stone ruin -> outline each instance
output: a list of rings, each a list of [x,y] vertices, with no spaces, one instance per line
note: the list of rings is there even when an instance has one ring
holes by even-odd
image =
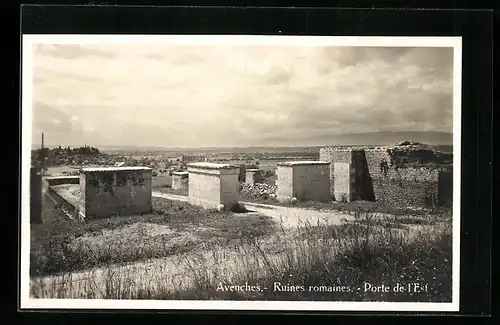
[[[425,207],[438,206],[451,207],[453,199],[453,155],[449,153],[442,153],[425,144],[411,141],[402,141],[393,146],[367,147],[325,147],[320,149],[319,161],[313,162],[287,162],[278,164],[277,171],[278,178],[274,185],[265,184],[251,179],[242,182],[240,192],[245,195],[267,198],[275,198],[281,201],[287,201],[293,198],[300,200],[327,201],[332,200],[346,202],[355,200],[376,201],[383,202],[394,205],[412,207]],[[328,174],[328,182],[316,175],[312,168],[306,168],[307,163],[318,166],[323,165],[328,170],[321,173]],[[250,178],[246,169],[243,173],[245,178]],[[328,188],[328,195],[323,189]]]
[[[116,215],[123,216],[128,216],[137,214],[150,213],[152,209],[152,169],[145,167],[99,167],[95,168],[84,168],[80,170],[80,176],[47,177],[43,181],[46,193],[55,202],[60,203],[70,218],[80,221],[90,218],[102,218]]]
[[[452,156],[438,152],[423,144],[409,141],[403,141],[394,146],[374,147],[365,149],[340,147],[326,147],[320,149],[320,160],[330,162],[330,193],[336,201],[349,201],[356,200],[379,201],[397,205],[417,207],[426,206],[451,206],[453,189],[453,175],[451,162]]]
[[[189,179],[188,192],[188,202],[191,204],[201,206],[208,209],[217,209],[219,210],[224,208],[228,209],[237,204],[238,204],[238,196],[240,168],[234,165],[205,162],[193,163],[188,164]]]
[[[330,186],[330,163],[323,161],[292,161],[290,162],[283,162],[278,164],[277,173],[277,190],[276,197],[278,201],[283,202],[291,201],[293,199],[305,201],[330,201],[331,197],[329,192]]]
[[[42,172],[41,168],[35,167],[31,167],[30,170],[30,222],[33,224],[38,224],[42,223]]]
[[[113,167],[103,168],[83,168],[80,172],[80,187],[82,195],[83,203],[79,210],[87,217],[105,217],[113,215],[129,215],[147,213],[152,212],[152,169],[145,167]]]
[[[406,141],[393,146],[362,148],[336,147],[325,147],[320,149],[319,161],[294,161],[278,163],[276,174],[277,178],[275,185],[261,184],[260,170],[253,168],[248,169],[233,165],[204,162],[196,163],[188,163],[188,172],[177,172],[172,174],[172,188],[188,190],[188,203],[206,208],[224,209],[238,204],[238,191],[247,194],[274,198],[282,202],[295,200],[312,201],[351,201],[355,200],[378,201],[401,206],[415,207],[430,206],[452,206],[453,188],[452,155],[438,152],[423,144]],[[108,167],[104,168],[85,168],[80,171],[80,176],[50,177],[45,180],[51,188],[56,188],[61,184],[79,184],[80,192],[77,199],[73,200],[80,219],[90,217],[102,217],[148,213],[152,211],[152,169],[145,167]],[[243,175],[244,181],[240,184]]]
[[[246,169],[245,172],[245,182],[248,184],[258,183],[262,180],[261,173],[259,169]]]
[[[172,175],[172,189],[176,190],[180,190],[184,191],[188,190],[188,186],[189,172],[173,172]]]

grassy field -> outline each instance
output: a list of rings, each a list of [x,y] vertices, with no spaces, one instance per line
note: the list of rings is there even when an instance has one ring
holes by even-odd
[[[451,209],[438,207],[431,209],[419,209],[404,207],[399,207],[381,202],[362,201],[360,200],[348,202],[342,202],[334,201],[326,202],[304,201],[297,201],[293,203],[285,202],[278,202],[275,198],[260,196],[247,195],[240,193],[239,197],[240,201],[248,202],[281,206],[291,206],[316,210],[332,210],[350,213],[354,214],[359,213],[374,213],[395,215],[404,217],[405,216],[427,216],[431,217],[435,216],[447,219],[451,218],[452,214]]]
[[[172,183],[172,177],[168,175],[163,175],[165,176],[153,176],[152,179],[152,188],[154,189],[167,188],[171,187]]]
[[[373,212],[358,212],[356,221],[341,225],[305,225],[292,229],[285,229],[262,216],[204,211],[180,202],[154,199],[154,214],[135,217],[120,217],[94,221],[86,224],[76,224],[68,220],[49,204],[44,209],[44,224],[32,227],[31,267],[33,276],[69,271],[62,276],[64,282],[57,278],[33,279],[32,294],[36,297],[42,296],[36,288],[45,287],[43,297],[74,297],[114,299],[203,299],[288,300],[403,301],[451,301],[451,284],[452,242],[451,219],[435,218],[422,222],[412,217],[376,218]],[[384,285],[393,288],[398,284],[406,288],[417,282],[424,289],[417,292],[379,292],[365,291],[366,282],[376,286]],[[77,290],[73,280],[82,276],[78,270],[100,270],[86,273]]]
[[[170,187],[160,187],[162,188],[157,188],[153,190],[162,193],[164,193],[178,195],[187,196],[188,194],[188,190],[186,189],[173,189]]]
[[[230,212],[219,212],[201,209],[182,202],[153,198],[153,213],[139,216],[125,217],[115,217],[90,221],[85,223],[72,222],[50,199],[44,198],[43,205],[42,225],[31,225],[31,244],[30,271],[32,275],[42,275],[87,269],[103,265],[130,262],[173,255],[195,249],[201,244],[216,243],[228,244],[240,240],[246,236],[260,236],[271,233],[275,227],[271,219],[266,217],[247,216]]]

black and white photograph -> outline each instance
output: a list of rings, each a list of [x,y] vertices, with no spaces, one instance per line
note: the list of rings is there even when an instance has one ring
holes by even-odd
[[[459,311],[460,228],[461,50],[461,37],[385,37],[153,35],[23,35],[22,118],[21,306],[28,308],[291,310]]]

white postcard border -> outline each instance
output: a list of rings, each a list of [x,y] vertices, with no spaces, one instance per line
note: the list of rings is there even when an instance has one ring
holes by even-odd
[[[438,312],[459,311],[460,249],[461,128],[462,58],[462,37],[341,37],[319,36],[271,36],[249,35],[39,35],[22,35],[22,149],[21,220],[20,309],[130,309],[242,310],[295,311],[430,311]],[[33,77],[32,65],[33,61],[33,45],[38,44],[148,44],[151,43],[162,43],[176,45],[224,45],[239,46],[244,45],[311,46],[416,47],[454,47],[453,84],[453,234],[452,271],[452,303],[361,302],[269,301],[184,301],[170,300],[166,301],[144,300],[34,299],[29,296],[30,287],[29,265],[30,247],[29,184],[31,148]]]

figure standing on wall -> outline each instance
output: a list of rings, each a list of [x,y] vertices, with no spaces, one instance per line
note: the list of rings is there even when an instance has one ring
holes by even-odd
[[[380,165],[380,169],[381,173],[385,174],[383,175],[386,176],[387,176],[388,171],[389,167],[387,162],[388,161],[384,160],[382,161],[381,161]]]

